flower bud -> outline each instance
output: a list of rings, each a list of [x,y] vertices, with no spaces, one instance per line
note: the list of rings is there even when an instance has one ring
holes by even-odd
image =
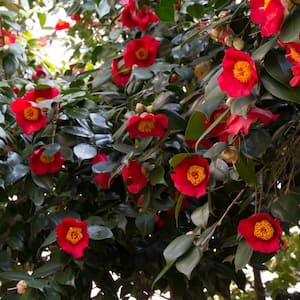
[[[209,36],[213,39],[217,41],[222,37],[223,33],[223,29],[222,27],[219,27],[212,29],[209,34]]]
[[[143,104],[141,103],[137,103],[135,109],[135,110],[137,113],[141,113],[144,112],[145,108]]]
[[[235,38],[234,37],[233,42],[232,44],[234,48],[238,50],[242,50],[243,49],[245,44],[243,40],[240,38]]]
[[[229,107],[231,107],[233,103],[234,99],[234,98],[229,97],[226,101],[226,105]]]
[[[194,71],[194,73],[197,78],[197,79],[201,80],[207,75],[211,68],[211,62],[209,61],[203,61],[201,62],[195,66]]]
[[[28,286],[27,282],[25,280],[21,280],[17,283],[16,287],[17,289],[17,293],[19,294],[23,294],[25,293]]]
[[[152,113],[153,112],[153,108],[152,105],[150,105],[146,107],[146,110],[148,113]]]
[[[222,159],[228,163],[235,164],[238,159],[239,155],[238,149],[236,147],[232,146],[228,146],[221,154]]]
[[[233,46],[234,37],[231,35],[229,35],[225,37],[224,41],[226,46],[231,47]]]

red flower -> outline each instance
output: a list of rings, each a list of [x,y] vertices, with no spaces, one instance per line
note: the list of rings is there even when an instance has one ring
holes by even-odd
[[[239,223],[238,227],[238,231],[245,239],[247,243],[253,250],[262,252],[266,253],[279,251],[280,245],[280,240],[282,233],[282,231],[279,220],[274,220],[269,214],[265,213],[261,213],[250,216],[248,219],[242,219]]]
[[[293,78],[289,81],[290,86],[295,87],[300,87],[300,63],[296,64],[291,68],[293,74]]]
[[[32,76],[32,80],[34,80],[38,78],[46,77],[47,75],[45,71],[44,72],[43,67],[42,65],[38,65],[35,69],[35,71]]]
[[[60,30],[69,29],[70,27],[70,23],[67,22],[63,20],[59,19],[55,26],[55,30],[59,31]]]
[[[136,194],[140,192],[146,185],[148,181],[148,177],[143,173],[143,167],[141,163],[137,161],[133,160],[130,160],[128,164],[122,168],[122,176],[124,181],[128,181],[131,182],[127,186],[128,190],[133,194]]]
[[[136,7],[135,0],[129,0],[127,4],[123,9],[121,13],[121,16],[120,20],[123,26],[125,26],[131,29],[137,26],[137,21],[135,17],[136,11]]]
[[[165,135],[165,131],[168,127],[168,119],[164,114],[160,114],[154,115],[150,113],[143,113],[142,115],[138,116],[132,116],[128,121],[126,125],[126,128],[131,138],[141,137],[142,138],[153,136],[157,136],[161,138]]]
[[[270,36],[273,34],[277,34],[280,30],[282,23],[283,23],[286,6],[285,2],[281,0],[250,0],[250,19],[255,23],[261,25],[261,37]]]
[[[41,47],[43,47],[47,45],[47,37],[43,36],[45,37],[42,37],[38,38],[38,45]]]
[[[129,80],[131,73],[131,68],[126,67],[124,64],[122,57],[120,58],[114,59],[112,63],[112,73],[111,71],[113,81],[114,83],[123,87],[126,86],[126,85]]]
[[[0,32],[1,37],[0,38],[0,45],[4,45],[3,44],[7,45],[12,44],[16,42],[16,36],[12,31],[3,29]],[[4,44],[3,42],[4,39]]]
[[[206,187],[208,183],[210,178],[210,174],[209,165],[207,160],[202,158],[197,154],[193,155],[195,156],[184,158],[174,169],[174,173],[171,174],[171,179],[173,180],[174,184],[178,191],[188,196],[194,197],[198,198],[206,193]]]
[[[253,87],[258,81],[257,71],[255,64],[253,60],[249,54],[232,48],[225,51],[225,56],[222,63],[223,70],[218,79],[219,86],[222,91],[226,93],[231,97],[237,98],[245,96],[250,95],[251,91]]]
[[[43,101],[43,100],[52,99],[58,96],[60,92],[57,88],[49,87],[50,88],[38,89],[32,90],[25,93],[23,97],[25,100],[35,102],[37,103]]]
[[[17,98],[11,103],[10,107],[11,111],[15,114],[17,124],[20,126],[25,134],[30,135],[34,132],[46,127],[47,125],[47,117],[42,110],[38,107],[36,103],[27,100],[22,98]]]
[[[55,154],[51,156],[47,156],[44,154],[45,148],[40,148],[35,150],[29,158],[30,162],[29,166],[32,172],[33,173],[37,175],[44,175],[50,173],[55,173],[61,170],[62,166],[64,162],[64,158],[61,156],[61,152],[59,151],[55,153]]]
[[[72,16],[71,14],[71,19],[76,22],[80,22],[81,20],[81,16],[77,14],[73,14]]]
[[[278,43],[281,47],[286,48],[286,56],[287,60],[291,62],[292,63],[300,63],[300,43],[292,42],[285,43],[278,40]]]
[[[280,116],[277,114],[272,114],[272,113],[269,109],[265,109],[256,107],[252,107],[248,110],[247,114],[247,118],[245,119],[242,115],[232,114],[230,117],[228,122],[226,126],[225,133],[229,134],[236,135],[240,132],[246,135],[249,133],[249,129],[252,123],[253,123],[258,119],[265,125],[266,125],[271,121],[277,120],[276,119]]]
[[[152,65],[155,61],[157,55],[160,42],[151,36],[145,34],[142,38],[131,41],[126,47],[124,53],[124,62],[127,67],[131,67],[134,65],[141,67],[148,67]]]
[[[89,236],[86,221],[79,221],[74,218],[63,218],[61,223],[57,225],[56,230],[56,236],[58,245],[66,252],[71,254],[74,258],[81,258],[84,254],[84,250],[88,247],[89,241]]]
[[[107,172],[103,173],[97,173],[93,175],[93,177],[96,183],[104,189],[109,189],[112,183],[110,179],[111,175],[111,173],[110,172]],[[97,153],[95,157],[92,160],[92,165],[93,165],[100,162],[105,162],[109,161],[109,160],[106,154],[102,153]]]

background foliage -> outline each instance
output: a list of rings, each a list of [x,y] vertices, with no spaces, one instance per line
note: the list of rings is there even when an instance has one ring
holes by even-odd
[[[233,281],[240,291],[232,291],[232,297],[244,290],[247,280],[242,268],[248,263],[258,269],[270,268],[279,274],[279,279],[266,284],[273,297],[286,294],[288,282],[297,282],[299,275],[292,267],[299,271],[297,259],[286,258],[292,251],[295,255],[297,242],[292,242],[277,254],[276,263],[267,263],[274,254],[252,253],[237,235],[237,226],[240,220],[260,210],[268,212],[280,220],[288,239],[289,228],[299,223],[300,161],[299,118],[300,88],[290,86],[291,66],[277,40],[299,42],[300,22],[300,6],[289,2],[289,11],[279,36],[261,38],[259,28],[249,20],[249,1],[185,1],[168,0],[154,1],[139,1],[139,5],[147,4],[158,14],[159,22],[150,26],[146,32],[160,41],[159,52],[155,63],[147,68],[134,68],[129,81],[124,88],[113,83],[111,72],[112,60],[123,55],[127,43],[143,35],[138,28],[129,29],[121,25],[119,16],[124,5],[112,0],[56,1],[14,1],[2,0],[0,12],[0,28],[16,33],[16,42],[0,46],[1,65],[0,100],[0,257],[1,299],[89,299],[93,283],[101,290],[93,299],[118,299],[117,291],[124,300],[131,295],[140,300],[149,299],[155,290],[170,291],[172,299],[205,299],[216,294],[230,300],[230,286]],[[255,60],[259,70],[259,83],[250,97],[230,100],[219,88],[216,80],[225,51],[233,42],[220,40],[215,33],[228,28],[232,29],[232,36]],[[187,141],[200,139],[196,151],[210,161],[211,179],[205,196],[199,198],[187,197],[187,204],[180,211],[179,196],[170,177],[173,168],[184,155],[195,152],[195,148]],[[211,134],[204,123],[219,105],[229,103],[231,113],[245,116],[250,105],[269,109],[280,117],[266,126],[259,122],[253,123],[248,135],[240,134],[228,142],[221,142]],[[69,65],[59,70],[42,56],[41,40],[34,38],[28,28],[28,19],[36,20],[43,28],[50,13],[54,13],[60,7],[64,8],[71,26],[66,31],[65,45],[72,53]],[[47,127],[29,136],[25,135],[16,123],[9,104],[28,90],[55,86],[61,90],[59,96],[42,104],[48,111],[49,121]],[[56,242],[55,228],[65,216],[88,221],[90,237],[89,246],[82,259],[75,259],[60,249]],[[136,141],[128,136],[125,126],[129,117],[135,114],[136,103],[141,103],[155,114],[162,113],[168,117],[170,127],[162,139],[151,137]],[[28,158],[34,149],[45,146],[50,154],[61,151],[66,161],[61,172],[39,176],[30,171]],[[121,170],[132,158],[144,164],[150,181],[139,195],[130,194],[121,175]],[[112,172],[113,182],[110,189],[102,189],[93,179],[94,173]],[[226,161],[220,154],[233,142],[239,141],[237,162]],[[109,162],[92,165],[91,161],[99,150],[109,155]],[[23,295],[11,290],[19,280],[26,280],[28,287]],[[38,65],[42,65],[46,76],[31,79]],[[54,31],[46,37],[49,44],[59,37],[60,31]],[[210,146],[200,144],[202,138],[209,139]],[[80,21],[71,20],[72,15],[80,15]],[[118,280],[113,278],[112,273],[118,274]]]

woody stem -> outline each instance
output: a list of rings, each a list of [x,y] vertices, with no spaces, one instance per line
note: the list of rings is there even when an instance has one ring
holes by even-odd
[[[265,300],[265,292],[264,287],[262,283],[261,277],[260,270],[255,267],[253,267],[254,281],[254,288],[256,296],[255,300]]]

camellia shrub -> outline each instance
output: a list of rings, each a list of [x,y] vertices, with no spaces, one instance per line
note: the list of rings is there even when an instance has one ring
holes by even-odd
[[[263,299],[268,292],[261,283],[260,271],[267,268],[265,263],[278,253],[282,254],[288,246],[289,228],[299,224],[300,165],[300,10],[299,1],[274,0],[208,1],[161,0],[157,1],[70,0],[60,1],[14,1],[4,0],[0,9],[1,106],[0,115],[0,299],[51,299],[129,299],[130,295],[139,300],[150,299],[155,291],[169,292],[170,299],[180,300],[207,299],[216,295],[230,300],[232,288],[245,291],[247,280],[244,266],[251,266],[254,274],[254,289],[257,299]],[[44,55],[48,45],[61,38],[71,57],[64,67],[58,69]],[[61,17],[51,29],[47,24],[47,18],[63,8],[67,17]],[[34,22],[49,32],[46,37],[36,38],[31,31]],[[281,297],[288,291],[277,289]],[[296,283],[297,273],[289,275]]]

